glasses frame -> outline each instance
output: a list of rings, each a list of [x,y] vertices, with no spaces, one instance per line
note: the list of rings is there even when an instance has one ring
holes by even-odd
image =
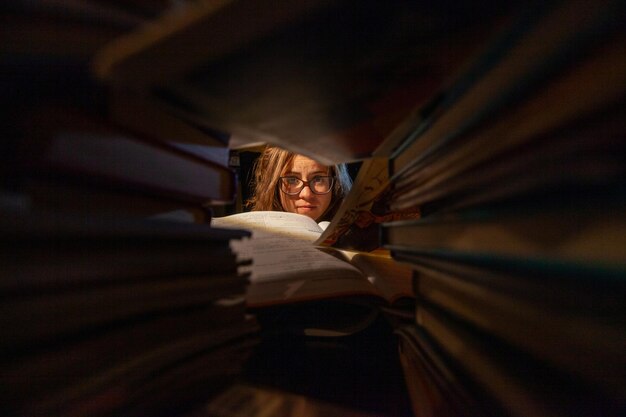
[[[305,186],[309,187],[310,191],[314,194],[319,195],[325,195],[332,192],[335,180],[334,176],[327,175],[323,176],[316,175],[313,179],[318,178],[329,178],[330,182],[328,191],[324,192],[318,192],[313,189],[310,185],[310,181],[306,181],[294,176],[289,176],[279,177],[279,184],[278,184],[280,191],[285,194],[293,196],[293,195],[297,195],[303,190]],[[284,190],[283,189],[283,184],[282,179],[294,178],[302,182],[301,188],[296,192],[290,193]]]

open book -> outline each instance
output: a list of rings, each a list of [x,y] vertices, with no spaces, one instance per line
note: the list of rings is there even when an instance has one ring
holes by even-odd
[[[392,260],[386,252],[362,253],[314,246],[324,229],[310,218],[302,215],[285,212],[267,212],[259,211],[238,214],[212,219],[213,227],[247,229],[253,232],[251,238],[232,243],[234,251],[243,259],[252,259],[252,264],[241,268],[249,268],[251,275],[247,296],[249,308],[266,310],[279,309],[285,317],[285,306],[298,311],[291,324],[304,325],[306,334],[346,334],[364,328],[380,309],[401,308],[405,301],[412,305],[411,269]],[[295,323],[306,316],[302,322]]]
[[[315,243],[321,246],[363,252],[369,252],[381,247],[380,234],[381,224],[398,220],[420,219],[421,215],[419,208],[411,207],[407,210],[390,210],[386,202],[391,191],[388,170],[389,159],[383,155],[363,161],[350,192],[343,201],[330,223]]]

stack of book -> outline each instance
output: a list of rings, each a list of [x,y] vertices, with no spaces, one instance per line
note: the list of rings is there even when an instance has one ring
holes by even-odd
[[[0,307],[4,334],[0,343],[0,414],[8,416],[58,415],[167,416],[180,414],[224,387],[239,372],[257,338],[257,324],[246,317],[244,295],[249,277],[237,271],[239,263],[230,248],[230,241],[248,236],[248,232],[220,230],[209,226],[212,206],[231,204],[235,195],[236,176],[228,167],[227,137],[204,129],[201,136],[195,124],[164,115],[127,97],[125,111],[142,121],[141,126],[130,128],[122,121],[112,122],[108,93],[91,75],[90,62],[96,50],[164,9],[164,2],[128,2],[123,6],[90,1],[32,2],[8,1],[0,7],[3,24],[0,59],[2,95],[0,166]],[[155,13],[131,13],[143,6]]]
[[[414,268],[414,292],[417,298],[415,323],[398,331],[401,337],[402,358],[417,415],[505,415],[518,416],[591,415],[622,416],[626,406],[624,295],[626,216],[624,179],[626,64],[624,57],[623,4],[605,1],[601,7],[591,7],[583,2],[573,2],[552,8],[517,29],[517,41],[510,33],[474,67],[484,71],[468,85],[466,77],[450,88],[461,91],[417,128],[414,133],[391,157],[391,182],[395,188],[389,203],[392,211],[420,207],[422,219],[384,223],[381,233],[382,243],[396,259]]]
[[[93,62],[95,73],[125,105],[129,96],[145,102],[142,107],[164,114],[174,114],[190,122],[223,130],[232,134],[230,146],[254,146],[260,142],[271,143],[314,158],[325,164],[354,161],[367,158],[406,116],[436,93],[464,64],[511,16],[518,14],[516,7],[530,8],[528,2],[399,2],[385,3],[369,0],[314,1],[300,2],[285,0],[267,2],[241,0],[230,2],[195,1],[179,12],[166,14],[127,36],[121,37],[100,50]],[[150,128],[140,119],[120,106],[113,116],[121,123],[140,129]]]
[[[143,221],[55,215],[26,216],[6,210],[1,216],[2,256],[0,263],[3,337],[0,346],[2,371],[2,415],[172,415],[208,397],[213,390],[223,388],[230,377],[237,375],[256,340],[257,324],[245,316],[245,290],[248,278],[237,272],[239,264],[229,245],[232,240],[248,236],[247,232],[156,220]]]
[[[124,215],[144,217],[182,210],[187,220],[202,223],[209,222],[209,207],[232,204],[235,194],[235,176],[228,166],[228,136],[149,106],[137,97],[112,95],[92,77],[91,62],[96,51],[111,40],[141,25],[151,14],[140,13],[139,5],[123,6],[79,1],[78,2],[40,3],[8,2],[0,11],[4,23],[3,33],[9,41],[0,45],[3,95],[2,134],[0,180],[0,198],[20,203],[22,207],[55,212]],[[122,116],[113,121],[116,112],[141,120],[131,128]]]
[[[150,137],[140,136],[110,123],[104,118],[71,106],[47,106],[22,113],[19,122],[23,122],[20,132],[23,136],[15,148],[13,160],[4,167],[6,179],[10,179],[14,193],[25,197],[25,204],[31,209],[70,213],[113,214],[137,217],[162,216],[167,213],[184,213],[187,220],[198,223],[209,223],[212,207],[232,203],[236,193],[236,175],[228,166],[228,148],[223,144],[219,147],[160,141]]]

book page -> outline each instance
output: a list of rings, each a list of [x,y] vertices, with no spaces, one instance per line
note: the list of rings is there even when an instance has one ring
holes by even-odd
[[[321,235],[321,229],[314,220],[306,216],[285,212],[257,211],[244,213],[213,219],[212,223],[214,227],[249,229],[252,233],[252,238],[231,242],[233,249],[241,259],[252,259],[252,265],[243,267],[251,272],[251,282],[259,284],[287,280],[331,279],[335,278],[350,279],[357,278],[364,281],[360,272],[345,261],[317,249],[312,243]]]
[[[387,194],[391,192],[388,171],[388,159],[384,157],[375,157],[364,161],[361,167],[350,192],[333,218],[330,224],[316,241],[316,245],[363,252],[368,252],[378,249],[380,245],[379,229],[381,223],[402,219],[420,218],[420,212],[416,209],[390,212],[387,206]]]
[[[294,213],[275,211],[252,211],[214,218],[211,224],[215,227],[251,229],[291,237],[308,242],[312,242],[319,237],[322,230],[318,224],[312,219],[306,216]]]
[[[388,302],[392,304],[402,298],[414,298],[412,279],[413,275],[413,269],[411,265],[398,262],[394,259],[392,259],[388,251],[381,251],[375,254],[365,253],[354,253],[351,259],[351,263],[360,269],[370,282],[374,284]]]

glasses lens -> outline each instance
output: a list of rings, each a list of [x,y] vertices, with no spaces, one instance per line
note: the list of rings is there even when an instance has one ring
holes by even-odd
[[[303,181],[296,177],[281,177],[281,190],[288,194],[296,194],[300,192],[304,185]]]
[[[331,177],[326,176],[322,177],[314,177],[310,182],[311,189],[316,193],[320,194],[324,194],[330,191],[332,186],[332,182],[333,178]]]

